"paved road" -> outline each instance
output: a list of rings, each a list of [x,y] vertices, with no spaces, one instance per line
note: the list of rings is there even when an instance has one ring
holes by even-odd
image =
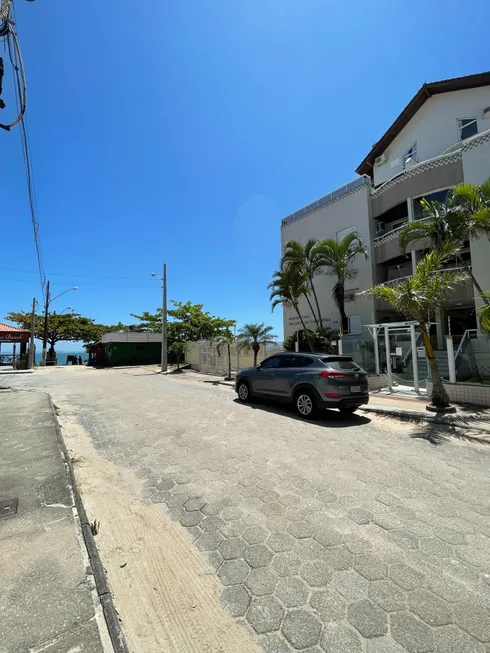
[[[169,516],[182,524],[214,568],[223,585],[223,605],[248,627],[267,653],[282,653],[300,650],[310,653],[489,653],[490,649],[490,447],[453,439],[432,438],[439,447],[420,437],[421,426],[358,416],[346,421],[333,412],[317,423],[304,423],[285,410],[259,405],[239,405],[232,390],[182,378],[165,378],[139,370],[40,373],[15,379],[14,386],[45,388],[57,399],[75,406],[80,423],[87,429],[100,455],[137,472],[141,479],[141,493],[146,501],[166,503]]]

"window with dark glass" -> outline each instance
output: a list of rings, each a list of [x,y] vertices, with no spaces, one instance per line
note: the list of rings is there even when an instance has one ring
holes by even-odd
[[[458,120],[459,132],[459,137],[460,141],[464,140],[479,133],[478,132],[477,118],[462,118]]]

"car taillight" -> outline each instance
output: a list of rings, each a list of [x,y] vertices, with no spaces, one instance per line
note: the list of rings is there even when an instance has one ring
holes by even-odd
[[[323,378],[336,379],[344,378],[350,375],[344,372],[330,371],[323,371],[318,374]]]

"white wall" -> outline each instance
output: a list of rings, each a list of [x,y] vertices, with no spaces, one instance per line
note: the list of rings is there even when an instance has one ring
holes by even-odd
[[[342,237],[346,233],[340,233],[351,227],[360,234],[369,252],[369,258],[366,262],[363,257],[356,257],[354,267],[360,271],[356,280],[346,282],[346,291],[358,292],[373,286],[373,262],[371,256],[371,243],[369,209],[370,203],[369,186],[364,185],[316,210],[312,213],[287,224],[281,228],[281,251],[284,252],[285,243],[289,240],[296,240],[304,244],[310,238],[317,239]],[[328,328],[340,329],[340,318],[338,310],[331,297],[332,289],[335,282],[335,278],[324,275],[316,278],[315,288],[318,295],[324,326]],[[369,324],[374,322],[374,304],[372,298],[356,297],[354,301],[345,303],[346,312],[348,316],[361,315],[361,324]],[[301,327],[298,317],[294,310],[284,308],[284,332],[286,337]],[[314,328],[314,321],[307,303],[303,301],[300,307],[306,325]],[[362,328],[362,338],[367,338],[368,334],[367,329]]]
[[[458,118],[466,118],[475,117],[478,121],[478,133],[490,129],[490,119],[483,120],[483,110],[490,105],[490,86],[441,94],[429,98],[416,114],[389,146],[385,152],[389,160],[381,166],[374,166],[374,181],[376,186],[386,181],[403,170],[402,157],[411,146],[416,142],[419,162],[438,156],[459,141]]]
[[[464,182],[475,184],[480,184],[490,178],[490,140],[486,142],[463,151],[463,164]],[[484,236],[476,240],[473,240],[470,244],[472,267],[474,275],[484,291],[490,291],[490,239]],[[475,303],[477,307],[483,303],[477,294],[475,297]]]
[[[114,342],[139,343],[162,342],[162,334],[159,333],[128,331],[123,332],[113,332],[102,335],[101,343]]]

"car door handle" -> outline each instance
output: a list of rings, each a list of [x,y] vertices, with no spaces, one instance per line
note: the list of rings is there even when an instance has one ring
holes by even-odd
[[[275,375],[275,373],[273,372],[269,372],[267,375],[267,377],[274,377]]]

